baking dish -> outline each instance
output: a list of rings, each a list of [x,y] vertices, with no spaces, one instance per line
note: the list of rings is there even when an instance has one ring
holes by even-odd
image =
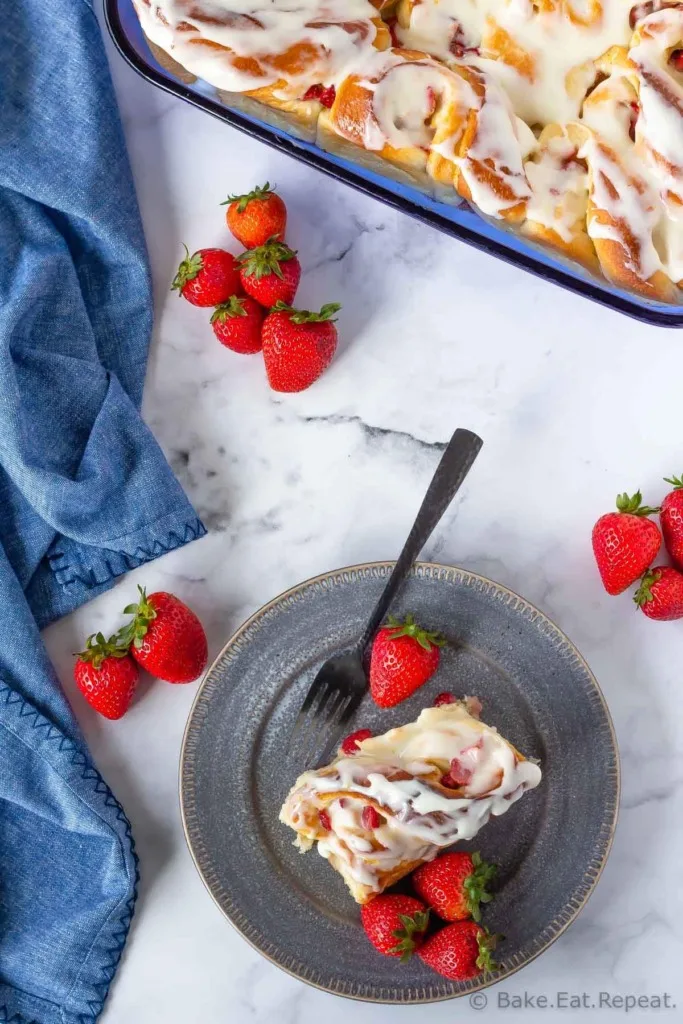
[[[676,327],[683,327],[683,305],[670,305],[649,300],[614,287],[581,267],[518,235],[498,222],[485,219],[464,203],[454,205],[436,200],[415,188],[323,150],[277,125],[267,123],[248,112],[227,106],[212,86],[202,81],[186,84],[159,64],[150,50],[130,0],[105,0],[104,6],[107,25],[117,48],[134,69],[150,82],[180,97],[243,131],[355,188],[492,255],[608,307],[654,325]]]

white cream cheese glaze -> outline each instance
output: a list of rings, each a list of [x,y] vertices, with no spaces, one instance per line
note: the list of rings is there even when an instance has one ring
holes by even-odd
[[[458,43],[480,52],[469,58],[497,79],[510,97],[516,113],[530,125],[566,121],[578,117],[583,93],[573,96],[567,89],[567,77],[573,70],[598,57],[613,45],[627,45],[633,33],[629,24],[630,3],[626,0],[574,0],[570,5],[563,0],[544,0],[535,4],[530,0],[419,0],[412,9],[409,27],[396,32],[403,45],[424,50],[446,60],[452,57]],[[496,29],[503,31],[527,57],[523,64],[528,74],[522,74],[516,67],[499,58],[493,59],[488,45]]]
[[[191,72],[224,90],[244,92],[286,81],[288,94],[300,95],[312,84],[332,84],[362,65],[372,53],[377,30],[373,22],[379,15],[368,0],[212,0],[132,0],[146,35]],[[242,60],[226,59],[226,49]],[[292,60],[281,60],[288,53],[292,54]]]
[[[673,7],[670,0],[506,0],[399,0],[393,43],[424,53],[424,60],[406,59],[398,49],[377,51],[379,5],[363,0],[140,0],[133,1],[147,37],[195,75],[231,93],[270,89],[273,102],[301,100],[312,86],[336,87],[354,75],[373,93],[371,117],[366,117],[357,140],[369,150],[417,150],[454,163],[454,186],[489,216],[527,219],[548,229],[569,247],[580,211],[605,273],[611,275],[600,240],[615,241],[623,253],[618,262],[645,284],[655,275],[679,283],[683,278],[683,74],[683,3]],[[552,152],[537,154],[537,139],[545,125],[566,129],[574,123],[589,129],[576,160],[568,153],[564,166]],[[454,102],[463,113],[455,130],[445,132],[441,106]],[[460,152],[463,121],[474,113],[478,129],[464,156]],[[456,69],[466,66],[484,84],[483,95]],[[594,216],[585,193],[606,216]]]
[[[361,743],[355,756],[340,756],[329,768],[304,773],[296,782],[282,808],[280,819],[298,832],[297,844],[306,851],[317,838],[318,853],[332,861],[350,883],[377,893],[404,868],[434,858],[439,851],[460,840],[471,840],[492,816],[502,815],[527,790],[539,785],[542,772],[536,763],[523,759],[497,731],[473,718],[461,703],[425,709],[416,721]],[[460,787],[446,789],[439,781],[456,762]],[[369,805],[378,811],[378,826],[367,828],[362,813]],[[321,828],[318,815],[321,809],[328,815],[330,829]]]

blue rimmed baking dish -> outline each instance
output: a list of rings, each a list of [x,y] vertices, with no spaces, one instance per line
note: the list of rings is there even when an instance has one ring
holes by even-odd
[[[147,44],[131,0],[104,0],[106,22],[115,44],[122,55],[140,75],[152,83],[180,97],[246,133],[438,229],[503,260],[610,308],[657,326],[683,327],[683,304],[674,306],[648,300],[612,286],[575,264],[564,261],[526,239],[482,218],[465,204],[454,206],[434,199],[414,188],[375,173],[367,168],[320,149],[315,144],[295,137],[286,131],[226,105],[215,90],[205,82],[186,83],[158,63]]]

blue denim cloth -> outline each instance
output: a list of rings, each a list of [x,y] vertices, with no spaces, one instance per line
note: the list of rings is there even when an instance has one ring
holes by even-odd
[[[102,41],[94,13],[85,0],[14,0],[3,5],[0,20],[0,1022],[19,1024],[84,1024],[98,1018],[125,941],[135,901],[137,866],[127,818],[92,763],[75,720],[49,662],[38,629],[105,589],[117,575],[205,533],[139,414],[151,323],[151,293],[144,241]]]

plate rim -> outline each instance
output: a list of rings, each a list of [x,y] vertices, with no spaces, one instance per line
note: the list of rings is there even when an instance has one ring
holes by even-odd
[[[187,782],[186,750],[191,729],[206,686],[214,671],[229,650],[253,624],[282,602],[313,585],[342,574],[372,570],[392,571],[397,560],[380,560],[349,565],[315,575],[285,590],[260,607],[239,625],[220,650],[204,674],[192,702],[185,725],[180,749],[178,785],[182,828],[189,853],[199,876],[214,903],[228,922],[254,950],[285,973],[321,991],[355,1001],[388,1005],[420,1005],[451,1000],[480,991],[512,976],[542,955],[574,922],[594,893],[611,852],[619,815],[621,791],[621,773],[620,754],[616,732],[608,704],[597,680],[586,660],[572,641],[552,619],[529,601],[507,586],[463,567],[435,562],[415,561],[409,575],[417,575],[418,571],[457,573],[505,595],[542,620],[546,628],[564,642],[583,669],[604,713],[614,755],[613,777],[614,781],[613,806],[608,807],[600,831],[600,848],[586,867],[582,883],[585,890],[577,904],[573,893],[563,908],[546,929],[554,928],[546,942],[536,939],[538,947],[499,977],[497,973],[479,975],[459,991],[429,996],[395,998],[338,990],[318,979],[308,977],[274,957],[248,935],[218,899],[205,875],[193,846],[186,814]]]

